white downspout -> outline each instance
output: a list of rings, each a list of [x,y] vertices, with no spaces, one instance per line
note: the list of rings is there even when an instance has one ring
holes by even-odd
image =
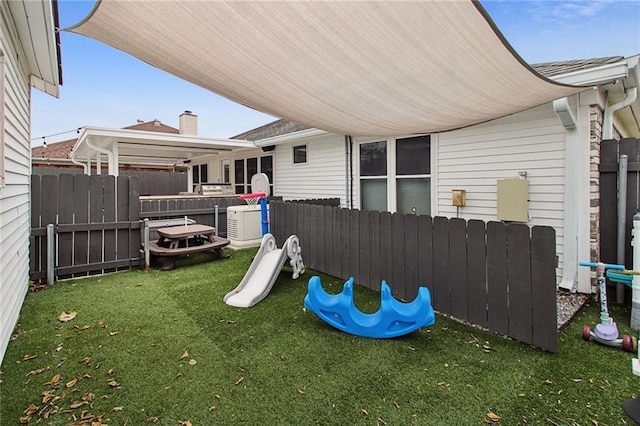
[[[627,94],[624,100],[616,104],[610,105],[606,105],[605,108],[603,120],[603,135],[602,139],[613,139],[613,114],[619,110],[627,107],[637,100],[637,87],[640,83],[640,75],[639,66],[637,65],[633,68],[635,75],[636,87],[628,88],[626,92]]]
[[[554,110],[560,119],[566,131],[565,148],[564,198],[564,235],[563,276],[559,285],[560,288],[571,291],[575,290],[577,278],[578,258],[578,219],[578,203],[577,199],[578,183],[578,177],[579,173],[570,173],[570,167],[571,159],[574,163],[577,157],[579,141],[575,117],[572,112],[567,97],[553,101],[553,106]]]
[[[83,163],[77,160],[76,160],[74,155],[72,155],[70,159],[71,159],[72,163],[79,165],[83,167],[83,173],[88,175],[90,174],[89,169],[89,167],[87,163]]]

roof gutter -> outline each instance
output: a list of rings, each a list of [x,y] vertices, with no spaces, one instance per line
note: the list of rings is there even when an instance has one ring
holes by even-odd
[[[254,142],[255,146],[259,147],[271,145],[275,145],[310,137],[317,136],[330,133],[329,132],[322,130],[314,128],[303,130],[296,132],[283,135],[276,136],[269,138],[262,139]]]
[[[633,69],[635,76],[635,86],[627,89],[626,92],[627,94],[625,99],[618,103],[611,105],[606,105],[605,108],[603,122],[603,134],[602,139],[613,139],[613,114],[618,111],[631,105],[637,98],[638,85],[640,81],[640,76],[639,65],[636,65]]]

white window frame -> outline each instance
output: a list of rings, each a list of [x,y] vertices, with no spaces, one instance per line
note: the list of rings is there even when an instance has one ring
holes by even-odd
[[[308,155],[309,157],[309,145],[307,144],[301,144],[297,145],[292,146],[292,164],[295,166],[305,165],[308,164],[309,160]],[[296,155],[296,148],[301,148],[303,147],[304,148],[305,156],[304,161],[297,162],[295,161]]]
[[[416,135],[409,135],[407,136],[385,138],[369,138],[356,140],[356,163],[358,195],[357,199],[358,207],[361,208],[362,204],[362,180],[386,178],[387,184],[387,211],[393,213],[397,212],[397,179],[426,178],[430,178],[430,206],[431,216],[435,215],[437,204],[437,193],[435,183],[435,139],[434,135],[430,135],[430,174],[404,175],[396,175],[396,140],[414,137]],[[387,144],[387,172],[386,176],[362,176],[360,168],[360,145],[376,142],[383,142],[384,140]]]
[[[248,188],[251,184],[251,176],[248,176],[247,169],[247,159],[257,158],[257,173],[262,173],[262,164],[261,160],[266,157],[271,157],[271,164],[273,180],[275,180],[275,157],[273,153],[269,153],[264,155],[251,155],[244,157],[237,157],[232,159],[231,164],[233,165],[233,169],[230,168],[230,177],[233,181],[231,183],[235,192],[238,186],[243,186],[244,193],[248,193]],[[240,160],[243,161],[244,183],[236,183],[235,178],[236,173],[235,168],[236,161]],[[274,182],[270,180],[269,185],[271,195],[274,195]]]

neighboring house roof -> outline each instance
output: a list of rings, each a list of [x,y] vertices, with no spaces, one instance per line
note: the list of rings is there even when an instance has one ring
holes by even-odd
[[[550,77],[588,69],[618,62],[624,59],[623,55],[606,57],[572,60],[531,64],[531,67],[537,72],[546,77]],[[311,127],[284,119],[280,119],[259,127],[240,134],[233,137],[233,139],[242,139],[252,141],[258,141],[310,129]]]
[[[625,58],[621,56],[611,56],[613,57],[608,57],[585,59],[551,62],[534,64],[530,65],[539,73],[546,77],[550,77],[577,71],[614,63],[618,62]]]
[[[45,159],[70,159],[70,154],[78,139],[75,138],[67,140],[35,147],[32,150],[32,160]],[[122,128],[128,130],[161,132],[159,133],[179,134],[179,129],[164,124],[155,119],[147,122],[142,122]]]
[[[68,159],[72,149],[78,139],[72,139],[63,141],[44,145],[32,148],[32,159],[42,158],[53,159],[51,158],[62,159]]]
[[[232,137],[232,139],[236,139],[252,141],[256,141],[291,133],[293,133],[304,130],[309,129],[309,126],[283,119],[280,119],[275,121],[251,130]]]

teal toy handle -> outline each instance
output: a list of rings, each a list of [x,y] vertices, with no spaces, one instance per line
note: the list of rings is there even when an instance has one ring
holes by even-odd
[[[625,269],[624,265],[612,264],[604,264],[604,268],[607,269],[623,270]],[[586,266],[592,268],[596,268],[600,264],[593,262],[579,262],[579,266]]]

